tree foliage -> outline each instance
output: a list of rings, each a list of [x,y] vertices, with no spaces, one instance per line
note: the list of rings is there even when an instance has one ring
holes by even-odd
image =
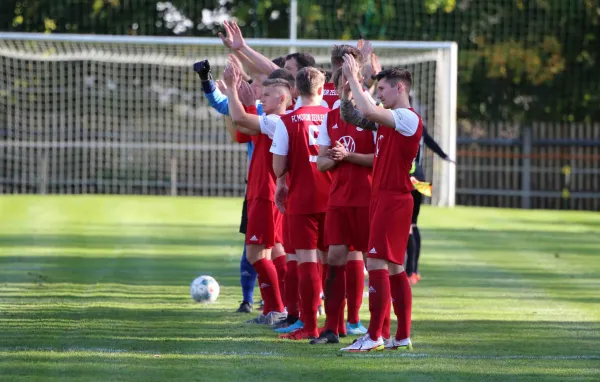
[[[353,39],[361,37],[376,40],[430,40],[457,41],[459,45],[459,117],[486,120],[539,121],[600,121],[600,72],[595,67],[600,58],[600,0],[368,0],[300,0],[299,5],[298,37],[302,38]],[[236,17],[246,35],[254,37],[285,38],[289,35],[289,0],[172,0],[168,3],[149,0],[2,0],[0,7],[0,24],[8,30],[53,33],[76,33],[214,36],[219,30],[219,24],[225,17]]]

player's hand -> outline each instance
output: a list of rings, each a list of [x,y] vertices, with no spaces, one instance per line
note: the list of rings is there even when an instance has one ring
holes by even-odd
[[[359,76],[359,66],[354,57],[348,54],[346,54],[343,59],[344,59],[343,69],[343,73],[347,79],[354,78],[358,78]]]
[[[337,162],[343,161],[349,154],[349,153],[346,149],[345,145],[338,141],[336,141],[335,146],[328,150],[327,153],[328,157],[332,160],[336,161]]]
[[[286,210],[285,206],[286,206],[287,199],[289,190],[287,185],[285,184],[278,183],[276,187],[275,196],[275,204],[279,211],[283,214],[284,214]]]
[[[220,91],[221,93],[226,94],[227,90],[227,85],[221,80],[216,80],[215,83],[217,87]]]
[[[211,79],[212,79],[211,73],[211,69],[210,64],[208,60],[201,60],[203,61],[196,62],[193,67],[194,71],[198,74],[201,80],[204,81]]]
[[[382,71],[382,67],[380,63],[379,59],[377,55],[373,53],[371,57],[371,64],[373,75],[376,75]]]
[[[218,34],[222,41],[224,45],[230,49],[234,50],[238,50],[245,46],[245,42],[243,36],[239,27],[236,22],[224,21],[223,23],[226,33],[225,37],[222,33]]]
[[[234,79],[235,73],[233,68],[231,65],[227,65],[223,73],[223,80],[229,89],[234,88],[235,88],[234,84],[235,78]]]
[[[256,101],[256,98],[253,90],[251,86],[248,82],[244,81],[240,81],[242,82],[239,84],[238,92],[241,103],[246,106],[251,106],[255,105]]]
[[[342,93],[341,95],[343,100],[348,100],[352,98],[351,89],[349,84],[344,74],[342,74],[340,80],[343,85],[342,86]]]
[[[357,45],[357,49],[359,49],[362,55],[364,62],[369,62],[370,59],[373,52],[373,48],[371,42],[367,40],[361,39],[359,39]]]
[[[446,161],[456,165],[456,161],[448,157],[444,159]]]

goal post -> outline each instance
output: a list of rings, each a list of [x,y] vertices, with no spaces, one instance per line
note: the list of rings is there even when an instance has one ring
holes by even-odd
[[[217,38],[166,37],[12,33],[0,33],[0,193],[70,193],[169,194],[210,196],[243,196],[245,187],[246,164],[246,146],[230,142],[225,131],[223,117],[209,107],[192,66],[195,61],[209,59],[216,79],[224,68],[228,51]],[[452,42],[431,42],[371,41],[383,67],[402,66],[412,71],[414,106],[421,115],[430,133],[451,157],[455,159],[457,75],[457,44]],[[329,67],[332,44],[356,44],[356,41],[321,40],[247,39],[248,43],[269,58],[285,55],[292,50],[312,53],[320,67]],[[455,169],[426,150],[424,165],[427,177],[434,183],[432,205],[454,206]]]

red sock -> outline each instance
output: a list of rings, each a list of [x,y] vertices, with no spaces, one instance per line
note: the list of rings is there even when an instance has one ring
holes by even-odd
[[[392,276],[390,276],[390,279],[391,294],[393,299],[393,305],[395,314],[397,317],[398,326],[395,338],[398,340],[402,340],[410,337],[412,305],[412,290],[406,272],[402,272]]]
[[[345,266],[328,266],[328,274],[325,291],[326,298],[325,301],[325,311],[327,316],[326,329],[332,330],[335,334],[339,334],[339,330],[340,314],[343,322],[343,307],[346,291],[346,270]]]
[[[320,278],[322,278],[323,272],[323,265],[320,260],[319,258],[317,261],[318,274]],[[322,281],[320,285],[319,283],[319,287],[320,291],[319,292],[320,294],[323,293],[323,285]]]
[[[346,298],[342,299],[342,303],[340,308],[340,312],[338,320],[338,334],[341,335],[347,335],[345,321],[345,317],[344,313],[346,305]]]
[[[390,284],[389,275],[387,270],[373,270],[369,272],[369,308],[371,316],[368,332],[372,340],[376,341],[382,334],[382,329],[390,298]]]
[[[272,261],[265,259],[261,259],[253,264],[252,264],[258,274],[259,286],[261,290],[261,294],[265,303],[263,311],[263,315],[273,311],[283,312],[284,309],[280,294],[276,270]]]
[[[321,269],[321,274],[320,272],[321,280],[321,286],[323,295],[325,295],[327,290],[327,281],[329,266],[328,264],[322,264]]]
[[[279,286],[280,295],[283,301],[285,294],[285,276],[287,268],[286,256],[284,255],[273,259],[273,262],[275,266],[277,274]]]
[[[320,303],[320,279],[318,271],[317,263],[309,262],[299,264],[299,282],[301,294],[302,314],[302,321],[304,324],[304,330],[311,336],[318,337],[317,318],[317,310]]]
[[[299,300],[298,281],[298,262],[294,260],[295,261],[288,261],[287,266],[287,270],[285,276],[285,292],[284,297],[285,304],[287,308],[289,316],[299,317],[300,313],[299,314],[298,298]]]
[[[357,324],[359,321],[359,311],[362,303],[364,287],[364,262],[361,260],[352,260],[347,262],[347,275],[346,279],[348,314],[348,322],[352,324]]]
[[[390,300],[386,308],[385,316],[383,325],[382,330],[382,337],[386,339],[389,339],[391,335],[391,322],[390,318],[391,312],[391,302]]]

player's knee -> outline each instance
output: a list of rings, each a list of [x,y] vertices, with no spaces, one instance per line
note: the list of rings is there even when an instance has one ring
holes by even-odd
[[[348,261],[363,261],[365,257],[364,256],[363,252],[359,251],[350,251],[348,255]]]
[[[347,259],[348,253],[348,247],[344,245],[334,245],[329,247],[328,258],[328,264],[335,266],[341,266],[345,264]]]
[[[264,245],[247,245],[246,252],[246,257],[248,261],[252,264],[264,258],[269,258],[270,250],[266,249]]]
[[[388,267],[388,270],[390,275],[395,275],[404,272],[405,270],[404,266],[399,264],[390,263]]]
[[[388,270],[388,262],[387,260],[372,258],[368,258],[367,263],[367,269],[368,271],[381,270]]]

